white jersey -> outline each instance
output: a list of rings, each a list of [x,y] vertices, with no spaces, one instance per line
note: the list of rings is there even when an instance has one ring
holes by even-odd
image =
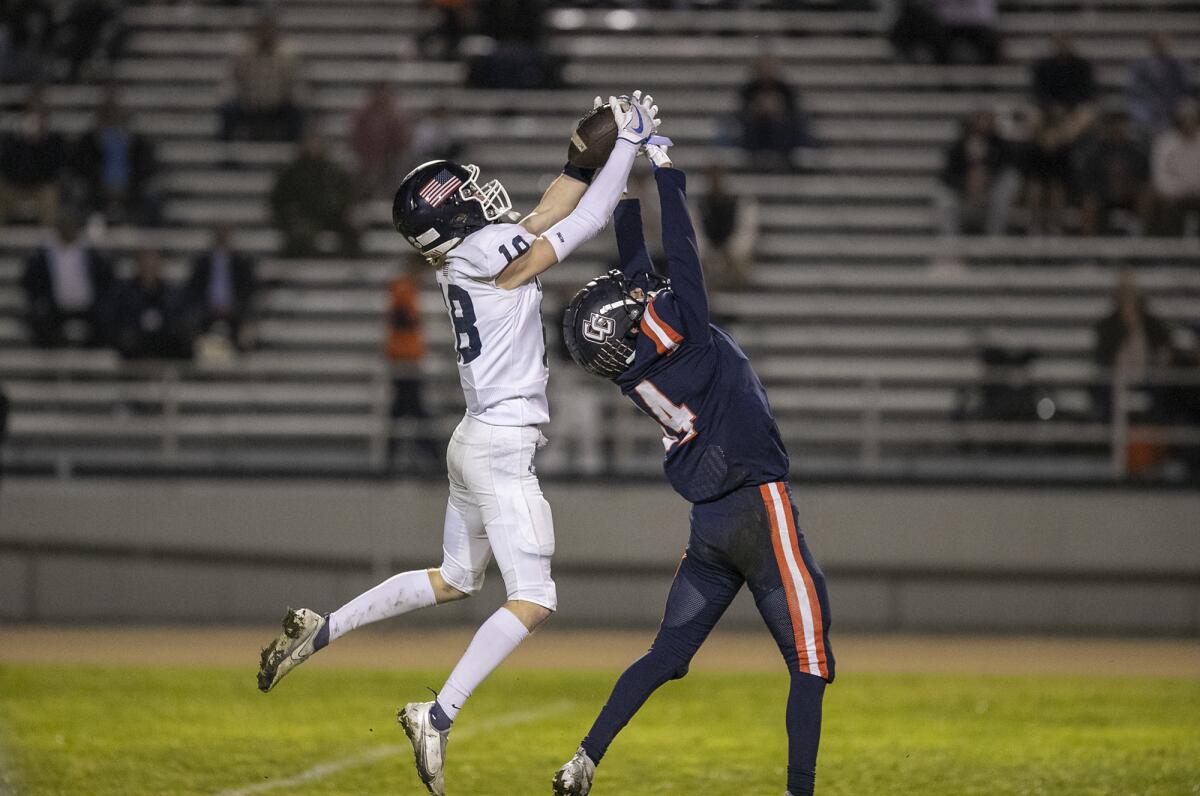
[[[544,334],[540,312],[541,288],[536,279],[511,291],[497,287],[493,281],[510,262],[528,250],[536,236],[518,224],[494,224],[473,233],[448,253],[437,278],[453,325],[461,385],[466,399],[467,415],[493,426],[539,425],[549,421],[546,387],[548,379]]]

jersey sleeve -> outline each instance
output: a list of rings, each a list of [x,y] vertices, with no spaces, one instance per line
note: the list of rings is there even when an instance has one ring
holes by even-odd
[[[536,237],[518,224],[496,224],[475,232],[449,253],[447,260],[457,274],[475,280],[492,281],[515,259],[528,251]]]
[[[635,199],[626,199],[619,202],[614,212],[614,226],[622,272],[627,280],[631,281],[641,274],[653,272],[653,266],[645,243],[639,201]]]
[[[677,298],[670,289],[659,293],[648,303],[639,325],[640,332],[653,342],[658,355],[663,356],[668,355],[685,342],[686,331]]]
[[[709,306],[695,232],[686,206],[686,179],[683,172],[673,167],[655,170],[661,206],[663,245],[668,262],[672,293],[678,306],[686,331],[697,338],[709,336]]]

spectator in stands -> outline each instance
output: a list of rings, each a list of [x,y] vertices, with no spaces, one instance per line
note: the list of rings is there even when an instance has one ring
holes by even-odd
[[[299,63],[290,44],[283,40],[272,17],[264,16],[259,19],[254,32],[232,64],[230,75],[232,96],[222,108],[222,137],[226,140],[241,138],[296,141],[300,136],[303,118],[300,105],[301,81]]]
[[[1030,231],[1036,234],[1058,234],[1062,232],[1069,188],[1072,182],[1072,155],[1074,140],[1066,111],[1060,106],[1051,106],[1043,112],[1032,111],[1026,118],[1028,133],[1020,160],[1025,181]]]
[[[10,409],[10,401],[2,385],[0,385],[0,452],[2,452],[4,443],[6,442],[8,434],[8,424]],[[0,476],[3,476],[3,456],[0,456]]]
[[[1082,201],[1081,233],[1090,236],[1115,233],[1119,229],[1129,234],[1139,235],[1144,233],[1153,205],[1148,158],[1144,149],[1131,136],[1126,112],[1122,109],[1107,112],[1102,121],[1099,139],[1083,160],[1079,182]],[[1118,223],[1113,211],[1122,211],[1122,221]]]
[[[409,141],[408,124],[398,108],[390,85],[381,81],[372,85],[367,100],[354,117],[350,142],[357,158],[359,181],[367,195],[376,196],[393,192],[411,164],[407,162],[406,153]]]
[[[257,286],[254,260],[232,248],[230,225],[221,222],[213,227],[211,248],[193,260],[191,273],[186,286],[185,299],[193,318],[192,327],[196,333],[203,335],[218,335],[235,348],[244,350],[252,345],[254,303]]]
[[[425,355],[420,298],[421,283],[428,278],[430,269],[424,258],[415,254],[409,257],[404,273],[391,282],[388,321],[387,355],[391,365],[393,395],[391,407],[392,419],[411,418],[418,422],[413,424],[411,438],[415,452],[419,453],[412,461],[416,468],[433,472],[442,471],[442,448],[423,420],[429,417],[424,400],[424,378],[421,367]],[[397,456],[404,440],[392,434],[389,456],[392,468],[398,467]]]
[[[1153,185],[1157,195],[1156,232],[1168,235],[1180,235],[1186,231],[1188,216],[1194,218],[1193,232],[1200,231],[1200,105],[1196,100],[1186,99],[1177,104],[1175,128],[1162,133],[1155,139],[1152,154]]]
[[[597,475],[604,471],[606,462],[604,424],[597,420],[605,416],[605,401],[592,376],[574,364],[561,332],[553,319],[561,319],[574,294],[574,289],[561,287],[547,294],[546,301],[554,304],[544,308],[543,317],[551,324],[546,336],[548,356],[555,358],[556,364],[551,366],[554,374],[548,385],[548,400],[554,408],[548,426],[543,429],[549,443],[537,453],[537,467],[540,473],[563,475]]]
[[[6,223],[15,216],[33,215],[43,226],[54,226],[58,215],[60,196],[60,181],[66,162],[66,144],[63,136],[49,129],[49,113],[40,96],[35,94],[30,100],[23,118],[20,132],[4,134],[0,141],[0,224]]]
[[[1096,90],[1093,65],[1076,53],[1070,36],[1062,31],[1051,35],[1050,40],[1051,54],[1033,62],[1033,93],[1039,107],[1060,106],[1069,111],[1094,101]]]
[[[748,286],[759,230],[759,210],[757,202],[752,195],[740,195],[729,190],[725,169],[713,163],[706,171],[706,188],[697,201],[694,216],[698,221],[700,254],[711,285],[718,290],[739,290]]]
[[[58,220],[55,237],[26,260],[21,285],[25,294],[32,343],[39,347],[58,347],[66,345],[98,346],[104,344],[107,338],[105,321],[110,304],[113,276],[110,264],[92,249],[82,237],[79,223],[74,213],[63,213]]]
[[[544,32],[544,15],[548,4],[542,0],[490,0],[479,6],[479,32],[490,40],[490,51],[480,57],[471,59],[467,80],[468,86],[483,88],[552,88],[561,85],[561,59],[546,52],[543,46]]]
[[[191,342],[186,332],[185,310],[179,291],[162,278],[160,253],[155,249],[143,248],[136,253],[136,276],[118,287],[114,310],[114,339],[118,351],[127,359],[168,359],[189,358],[191,354]]]
[[[937,20],[940,26],[939,50],[936,54],[938,63],[970,63],[997,64],[1000,60],[1000,38],[997,25],[997,9],[996,0],[937,0]]]
[[[293,257],[311,256],[318,253],[318,234],[327,231],[337,234],[341,254],[351,256],[359,253],[359,233],[350,219],[355,196],[355,188],[351,176],[329,156],[326,143],[318,134],[308,133],[303,141],[297,158],[278,173],[270,195],[270,201],[276,226],[283,236],[283,255]]]
[[[73,158],[73,169],[85,185],[88,210],[101,213],[110,224],[126,223],[153,224],[159,220],[159,203],[152,194],[152,182],[157,169],[154,148],[149,139],[131,129],[127,111],[120,105],[116,96],[111,93],[99,106],[95,127],[78,141]]]
[[[943,63],[947,62],[947,47],[935,0],[899,0],[897,16],[889,32],[889,39],[900,58],[913,63],[927,63],[932,62]]]
[[[1051,131],[1057,147],[1063,149],[1069,157],[1074,146],[1092,127],[1096,119],[1096,88],[1093,65],[1075,52],[1071,38],[1066,33],[1055,33],[1050,38],[1051,54],[1036,61],[1032,69],[1032,85],[1035,102],[1044,118],[1040,125],[1044,130]]]
[[[413,164],[436,159],[458,159],[464,148],[456,123],[448,106],[440,103],[431,108],[427,113],[421,115],[413,131],[409,159]]]
[[[82,76],[84,68],[102,46],[107,49],[109,60],[115,60],[122,40],[120,18],[112,4],[104,0],[75,0],[70,4],[59,33],[59,54],[67,61],[69,82],[78,82]]]
[[[1115,370],[1120,372],[1122,381],[1129,384],[1144,383],[1151,368],[1168,366],[1172,360],[1171,331],[1167,324],[1149,311],[1146,300],[1139,291],[1133,272],[1125,269],[1119,276],[1113,295],[1112,311],[1095,325],[1095,363],[1106,372]],[[1111,388],[1106,384],[1097,386],[1092,396],[1098,413],[1105,418],[1111,417]]]
[[[951,195],[946,208],[944,232],[951,235],[960,233],[1000,235],[1007,230],[1009,212],[1020,184],[1015,168],[1013,148],[999,133],[994,112],[982,108],[971,113],[962,120],[959,137],[946,151],[941,179]]]
[[[50,5],[42,0],[6,0],[0,3],[0,82],[13,83],[38,83],[47,77],[47,68],[51,65],[54,34],[53,10]]]
[[[1174,111],[1178,103],[1190,94],[1191,84],[1188,66],[1183,60],[1173,55],[1170,35],[1161,31],[1149,37],[1151,54],[1134,62],[1130,71],[1129,94],[1129,108],[1131,117],[1140,138],[1148,141],[1171,127]]]
[[[437,25],[424,33],[418,39],[418,46],[422,56],[427,59],[453,60],[457,58],[461,41],[471,9],[471,0],[425,0],[425,4],[437,11],[439,21]],[[430,46],[436,39],[438,46]]]
[[[763,171],[796,169],[792,154],[794,147],[812,144],[807,131],[807,125],[794,90],[786,81],[777,61],[769,56],[762,56],[754,62],[751,79],[740,88],[741,145],[749,154],[751,167]]]

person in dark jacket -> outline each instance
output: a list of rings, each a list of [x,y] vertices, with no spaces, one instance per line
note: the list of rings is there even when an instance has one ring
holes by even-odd
[[[794,88],[785,79],[775,59],[765,55],[754,62],[752,78],[740,88],[740,97],[742,130],[741,146],[749,154],[752,168],[765,171],[777,169],[794,170],[795,165],[791,154],[796,146],[812,145]]]
[[[1093,65],[1075,51],[1070,35],[1059,32],[1050,37],[1051,54],[1039,59],[1032,65],[1034,98],[1040,107],[1058,105],[1070,110],[1095,99],[1096,87]]]
[[[1094,358],[1096,365],[1107,373],[1117,371],[1125,383],[1134,384],[1144,383],[1151,368],[1170,366],[1172,359],[1172,333],[1168,324],[1150,312],[1144,297],[1139,291],[1133,273],[1125,270],[1120,276],[1113,294],[1112,311],[1096,324]],[[1106,419],[1111,416],[1111,388],[1106,384],[1095,389],[1094,400],[1099,414]]]
[[[34,96],[28,104],[21,131],[0,136],[0,224],[6,223],[22,206],[32,204],[36,206],[36,218],[44,226],[51,227],[56,224],[60,198],[59,180],[63,172],[66,161],[66,145],[63,136],[49,129],[49,113],[39,96]]]
[[[254,260],[232,248],[230,227],[226,224],[217,224],[213,230],[212,247],[194,260],[186,289],[186,300],[193,313],[195,331],[202,333],[214,332],[222,323],[232,345],[240,349],[249,346],[249,331],[253,318],[253,306],[257,285]]]
[[[81,138],[76,147],[73,159],[73,169],[86,185],[89,210],[101,212],[110,223],[120,223],[127,220],[142,223],[154,222],[158,215],[150,194],[150,184],[156,170],[155,154],[151,141],[130,129],[127,111],[120,105],[115,96],[109,95],[99,108],[95,127]]]
[[[55,239],[28,257],[20,283],[25,293],[32,344],[39,347],[58,347],[70,344],[90,346],[102,345],[106,342],[105,321],[113,284],[112,266],[82,239],[79,223],[73,215],[65,214],[59,221]]]
[[[353,255],[359,252],[359,233],[350,220],[355,191],[352,179],[344,169],[329,157],[325,141],[311,132],[304,140],[298,157],[278,174],[270,198],[275,224],[283,236],[283,256],[303,257],[318,253],[316,238],[322,231],[331,231],[339,237],[341,254]]]
[[[157,250],[145,248],[137,252],[137,272],[134,278],[123,283],[117,291],[114,310],[115,343],[119,352],[127,359],[166,359],[191,358],[191,341],[185,331],[183,304],[179,292],[162,279],[160,254]]]
[[[946,152],[941,179],[952,195],[952,207],[945,225],[947,233],[974,233],[1003,234],[1007,225],[1008,212],[1019,185],[1013,169],[1011,146],[999,135],[994,114],[988,110],[976,110],[963,119],[959,136]]]

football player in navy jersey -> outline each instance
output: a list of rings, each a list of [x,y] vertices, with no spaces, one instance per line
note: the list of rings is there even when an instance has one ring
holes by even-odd
[[[557,796],[588,795],[597,766],[617,734],[658,687],[687,673],[690,661],[742,586],[747,585],[792,674],[785,719],[789,738],[787,789],[791,796],[813,794],[824,688],[834,677],[834,658],[827,637],[831,617],[824,579],[802,536],[787,479],[789,461],[763,386],[745,354],[727,333],[710,322],[708,300],[694,232],[686,207],[684,173],[671,167],[664,148],[651,144],[644,147],[653,164],[661,203],[663,242],[671,280],[656,275],[644,244],[637,200],[622,200],[614,214],[621,268],[590,282],[574,297],[563,318],[564,337],[574,360],[591,373],[615,381],[625,395],[663,427],[665,449],[664,469],[672,487],[692,504],[690,539],[668,596],[663,622],[649,651],[623,673],[577,753],[553,778]]]

